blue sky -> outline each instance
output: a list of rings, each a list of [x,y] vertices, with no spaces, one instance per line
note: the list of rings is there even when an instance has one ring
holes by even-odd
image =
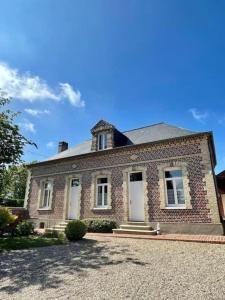
[[[0,4],[1,15],[0,22],[0,87],[7,88],[13,97],[12,108],[23,112],[17,120],[24,134],[38,144],[38,149],[27,147],[24,157],[25,161],[41,160],[57,152],[57,144],[59,140],[67,140],[71,146],[90,138],[90,128],[101,118],[108,120],[122,131],[163,121],[196,131],[213,131],[215,140],[218,164],[217,173],[225,167],[225,2],[221,0],[216,1],[202,0],[195,1],[165,0],[120,1],[98,0],[80,1],[70,0],[2,0]]]

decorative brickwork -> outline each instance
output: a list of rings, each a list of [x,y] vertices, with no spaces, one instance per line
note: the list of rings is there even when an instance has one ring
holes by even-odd
[[[73,165],[76,165],[76,171],[82,178],[82,184],[80,214],[80,218],[112,218],[120,223],[127,220],[128,212],[128,207],[125,202],[127,198],[126,191],[126,184],[124,180],[127,170],[144,170],[145,194],[146,201],[145,206],[145,217],[147,222],[176,223],[198,223],[202,224],[211,223],[215,224],[220,223],[217,202],[217,197],[214,184],[207,135],[198,137],[187,137],[176,140],[161,143],[117,148],[105,151],[98,151],[89,155],[65,159],[60,160],[56,162],[49,162],[45,164],[31,168],[32,176],[28,202],[28,206],[31,218],[44,219],[53,223],[65,219],[67,207],[67,178],[75,173]],[[187,209],[162,209],[162,201],[163,193],[160,181],[161,176],[159,171],[161,166],[169,166],[167,165],[181,166],[184,170],[185,197],[187,201]],[[97,174],[102,174],[105,172],[111,177],[111,209],[97,210],[93,209],[95,195],[93,181]],[[40,185],[40,180],[49,177],[54,178],[53,198],[51,211],[38,211],[38,193]]]

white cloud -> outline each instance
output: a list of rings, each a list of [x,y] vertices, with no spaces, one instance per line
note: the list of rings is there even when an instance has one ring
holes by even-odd
[[[189,109],[190,114],[191,113],[193,118],[198,121],[202,123],[204,123],[204,122],[208,117],[209,116],[207,112],[202,112],[202,113],[197,110],[196,108],[191,108],[193,109]]]
[[[55,147],[55,143],[51,141],[47,143],[46,146],[48,148],[54,148]]]
[[[25,130],[30,132],[35,133],[36,131],[36,130],[33,123],[32,123],[28,120],[24,119],[23,122],[18,123],[19,127],[20,127]]]
[[[60,83],[60,86],[62,90],[62,96],[68,99],[72,105],[76,106],[77,107],[83,107],[85,106],[85,102],[82,100],[81,99],[81,94],[79,90],[74,90],[72,86],[70,84],[66,83]]]
[[[24,111],[33,116],[36,116],[46,114],[50,114],[50,111],[49,110],[45,110],[31,109],[27,108],[25,109],[24,110]]]
[[[0,88],[4,91],[11,97],[17,99],[30,101],[31,102],[39,100],[50,99],[56,101],[60,101],[65,98],[74,106],[78,107],[82,107],[86,104],[81,98],[81,92],[74,90],[72,86],[68,83],[59,83],[56,89],[51,88],[45,81],[38,76],[34,76],[27,72],[22,74],[16,69],[10,68],[6,63],[0,62]]]

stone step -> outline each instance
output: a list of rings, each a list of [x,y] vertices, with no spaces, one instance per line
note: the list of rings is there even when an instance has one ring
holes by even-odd
[[[122,225],[137,225],[144,226],[148,226],[148,223],[147,223],[140,221],[127,221],[129,222],[125,222],[127,223]]]
[[[144,235],[155,235],[157,234],[156,230],[141,230],[125,229],[126,230],[120,229],[113,229],[113,233],[116,234],[129,234]]]
[[[150,225],[136,225],[126,224],[122,224],[124,225],[120,225],[120,229],[125,230],[129,229],[132,230],[150,230],[151,232],[152,228]]]
[[[64,224],[60,223],[53,226],[54,227],[61,227],[65,228],[67,225],[68,224]]]
[[[49,233],[50,232],[55,231],[64,233],[65,228],[64,230],[64,228],[59,228],[53,227],[51,228],[46,228],[45,232]]]

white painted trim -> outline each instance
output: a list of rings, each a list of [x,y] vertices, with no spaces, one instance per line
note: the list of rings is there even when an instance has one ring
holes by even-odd
[[[31,179],[31,170],[28,169],[27,171],[27,175],[26,190],[24,202],[24,208],[28,208],[28,202],[30,189]]]
[[[131,200],[130,187],[130,183],[131,183],[130,179],[130,175],[134,173],[142,173],[142,181],[141,179],[142,185],[143,200],[144,202],[144,186],[143,181],[144,175],[142,170],[138,170],[134,171],[129,171],[127,174],[128,179],[127,177],[128,196],[128,211],[129,209],[128,213],[129,219],[132,223],[131,216],[131,205],[130,198]],[[145,202],[144,205],[144,220],[142,221],[145,221]]]
[[[105,170],[101,170],[103,171],[98,171],[91,174],[92,178],[91,185],[91,209],[102,209],[106,210],[108,209],[112,209],[111,202],[111,171]],[[97,207],[96,189],[97,185],[97,179],[103,177],[107,177],[108,179],[108,196],[107,203],[108,203],[107,207]]]
[[[105,132],[101,132],[97,134],[97,150],[99,151],[106,150],[108,148],[107,145],[107,132],[103,131]],[[100,135],[102,138],[102,149],[100,149]]]
[[[79,203],[78,206],[78,219],[80,219],[81,202],[82,184],[82,176],[81,174],[73,173],[73,174],[66,177],[65,187],[64,194],[64,201],[63,218],[64,220],[68,218],[68,211],[70,198],[71,188],[71,183],[72,179],[78,178],[80,183]]]
[[[40,181],[38,195],[38,206],[37,210],[51,210],[52,208],[53,191],[54,189],[54,179],[52,178],[47,177],[41,180]],[[51,181],[52,183],[52,188],[50,197],[49,202],[49,206],[47,207],[41,207],[41,205],[43,194],[43,188],[44,182],[46,182],[47,181]]]
[[[108,181],[109,179],[107,175],[101,175],[96,177],[96,187],[95,194],[96,192],[95,198],[96,196],[95,201],[96,201],[95,205],[95,208],[99,208],[102,209],[100,208],[106,209],[108,208],[109,198],[109,183]],[[103,204],[104,202],[104,189],[106,185],[107,187],[107,205],[98,205],[98,187],[101,186],[102,188],[102,198],[101,200]],[[107,183],[100,184],[97,182],[99,178],[100,179],[102,178],[107,178]]]
[[[155,159],[140,161],[133,161],[129,163],[120,164],[116,164],[107,166],[98,167],[79,169],[76,170],[79,172],[91,171],[96,170],[104,170],[104,169],[120,167],[127,166],[131,166],[149,163],[152,162],[157,162],[169,160],[174,160],[183,158],[184,159],[190,157],[201,157],[201,154],[193,154],[191,155],[187,155],[172,157],[165,158],[159,159]],[[30,178],[36,178],[49,176],[67,174],[73,174],[74,172],[74,170],[70,170],[72,171],[66,171],[51,173],[40,175],[34,175]],[[41,166],[42,167],[37,167],[39,168],[43,167]],[[70,163],[73,164],[73,162]]]
[[[166,209],[168,208],[173,209],[177,209],[178,207],[181,209],[192,209],[189,180],[188,175],[187,166],[187,162],[179,161],[175,161],[171,162],[172,161],[164,163],[158,165],[157,167],[159,176],[159,184],[160,204],[160,209]],[[185,206],[179,207],[181,206],[177,206],[171,207],[172,206],[167,206],[167,193],[165,181],[165,171],[171,169],[182,169],[183,185],[185,202]]]
[[[128,174],[131,173],[138,172],[142,172],[143,191],[144,203],[144,210],[145,222],[148,222],[149,220],[149,210],[148,201],[147,178],[147,167],[141,166],[133,166],[122,170],[123,176],[123,183],[122,185],[123,189],[123,193],[124,213],[124,221],[128,221],[130,216],[129,203],[129,181]]]

